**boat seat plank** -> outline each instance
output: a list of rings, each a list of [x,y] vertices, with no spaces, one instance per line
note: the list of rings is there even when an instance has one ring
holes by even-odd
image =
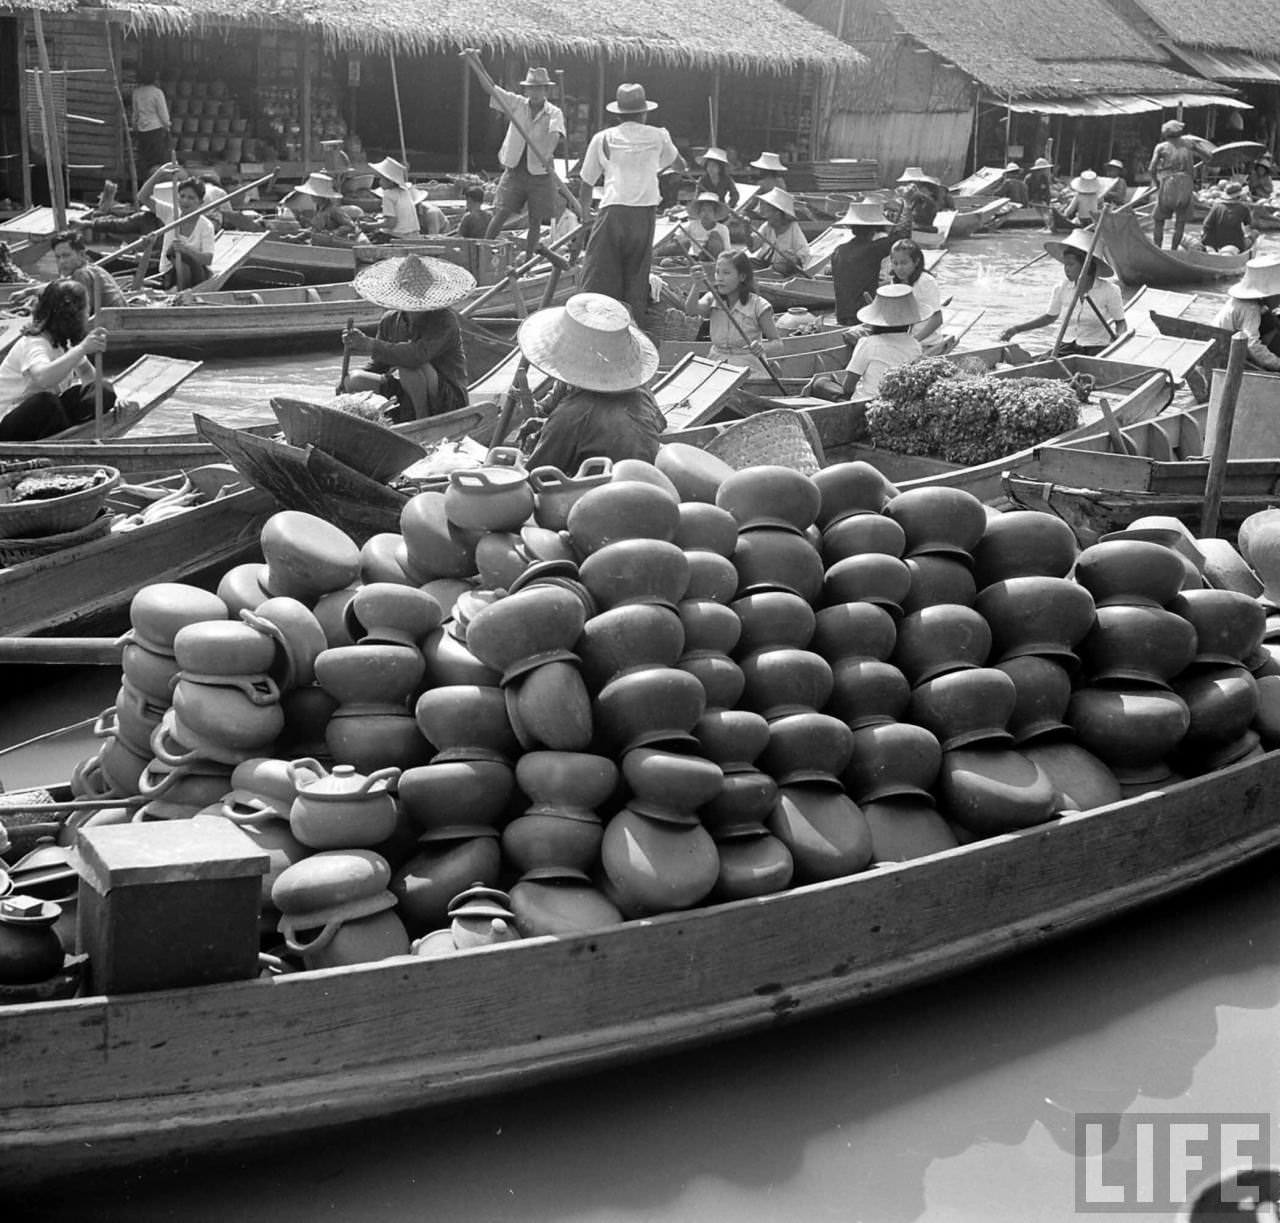
[[[140,421],[201,367],[202,362],[152,354],[139,358],[111,382],[117,396],[117,406],[103,430],[103,438],[115,438],[135,427]],[[94,421],[88,421],[60,433],[50,440],[65,441],[94,437],[95,432]],[[135,407],[127,412],[120,409],[119,404],[130,403]]]
[[[207,279],[192,287],[196,291],[213,291],[219,289],[239,266],[246,261],[267,236],[265,232],[234,230],[224,230],[216,235],[213,257]]]
[[[1214,340],[1184,339],[1147,332],[1130,332],[1119,337],[1100,354],[1107,359],[1120,360],[1151,367],[1168,369],[1176,382],[1183,382],[1190,371],[1202,364],[1214,346]]]
[[[753,373],[749,368],[690,354],[659,380],[652,388],[657,403],[667,421],[667,432],[690,428],[709,422],[716,416],[726,401]]]

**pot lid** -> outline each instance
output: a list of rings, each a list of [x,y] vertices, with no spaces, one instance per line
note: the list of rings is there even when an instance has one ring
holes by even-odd
[[[0,923],[11,925],[28,926],[52,925],[61,915],[62,909],[56,902],[40,899],[31,895],[14,894],[0,898]]]
[[[398,768],[381,769],[369,775],[358,772],[354,766],[349,764],[337,764],[327,773],[312,771],[314,780],[307,780],[306,775],[308,762],[294,762],[300,765],[296,778],[299,797],[335,800],[380,796],[388,791],[392,783],[398,780],[400,772]]]

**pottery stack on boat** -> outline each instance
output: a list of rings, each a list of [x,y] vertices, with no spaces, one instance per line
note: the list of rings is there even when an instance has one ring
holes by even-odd
[[[421,958],[435,958],[494,944],[513,941],[521,937],[511,898],[506,892],[476,882],[453,898],[447,908],[448,927],[434,930],[413,942],[411,952]]]

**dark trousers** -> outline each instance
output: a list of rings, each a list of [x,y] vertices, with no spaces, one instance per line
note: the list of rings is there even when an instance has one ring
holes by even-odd
[[[154,212],[140,210],[124,217],[100,217],[93,220],[91,228],[94,238],[100,235],[121,236],[137,236],[153,232],[161,227],[160,219]]]
[[[0,419],[0,442],[33,441],[48,437],[93,418],[95,398],[94,387],[77,383],[60,394],[49,391],[37,392],[26,397]],[[108,387],[103,387],[103,413],[111,410],[117,400],[114,391]]]
[[[603,209],[594,223],[586,249],[581,291],[605,294],[628,306],[637,325],[644,326],[650,294],[649,279],[656,211],[655,207],[636,207],[613,205]]]
[[[170,134],[166,129],[158,128],[153,130],[137,132],[137,159],[140,178],[146,178],[153,169],[168,162],[172,156],[172,148]]]

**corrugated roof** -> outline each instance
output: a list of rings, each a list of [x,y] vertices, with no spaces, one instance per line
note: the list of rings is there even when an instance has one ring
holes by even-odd
[[[1227,82],[1247,82],[1280,83],[1280,59],[1272,58],[1263,59],[1242,52],[1220,51],[1211,52],[1201,48],[1175,47],[1175,54],[1196,72],[1211,80]]]
[[[1010,110],[1024,113],[1057,114],[1076,116],[1107,117],[1153,112],[1182,106],[1189,108],[1217,105],[1225,105],[1242,109],[1253,109],[1250,105],[1233,99],[1211,94],[1172,94],[1148,96],[1133,94],[1116,95],[1098,94],[1090,97],[1016,100],[1007,104]]]

